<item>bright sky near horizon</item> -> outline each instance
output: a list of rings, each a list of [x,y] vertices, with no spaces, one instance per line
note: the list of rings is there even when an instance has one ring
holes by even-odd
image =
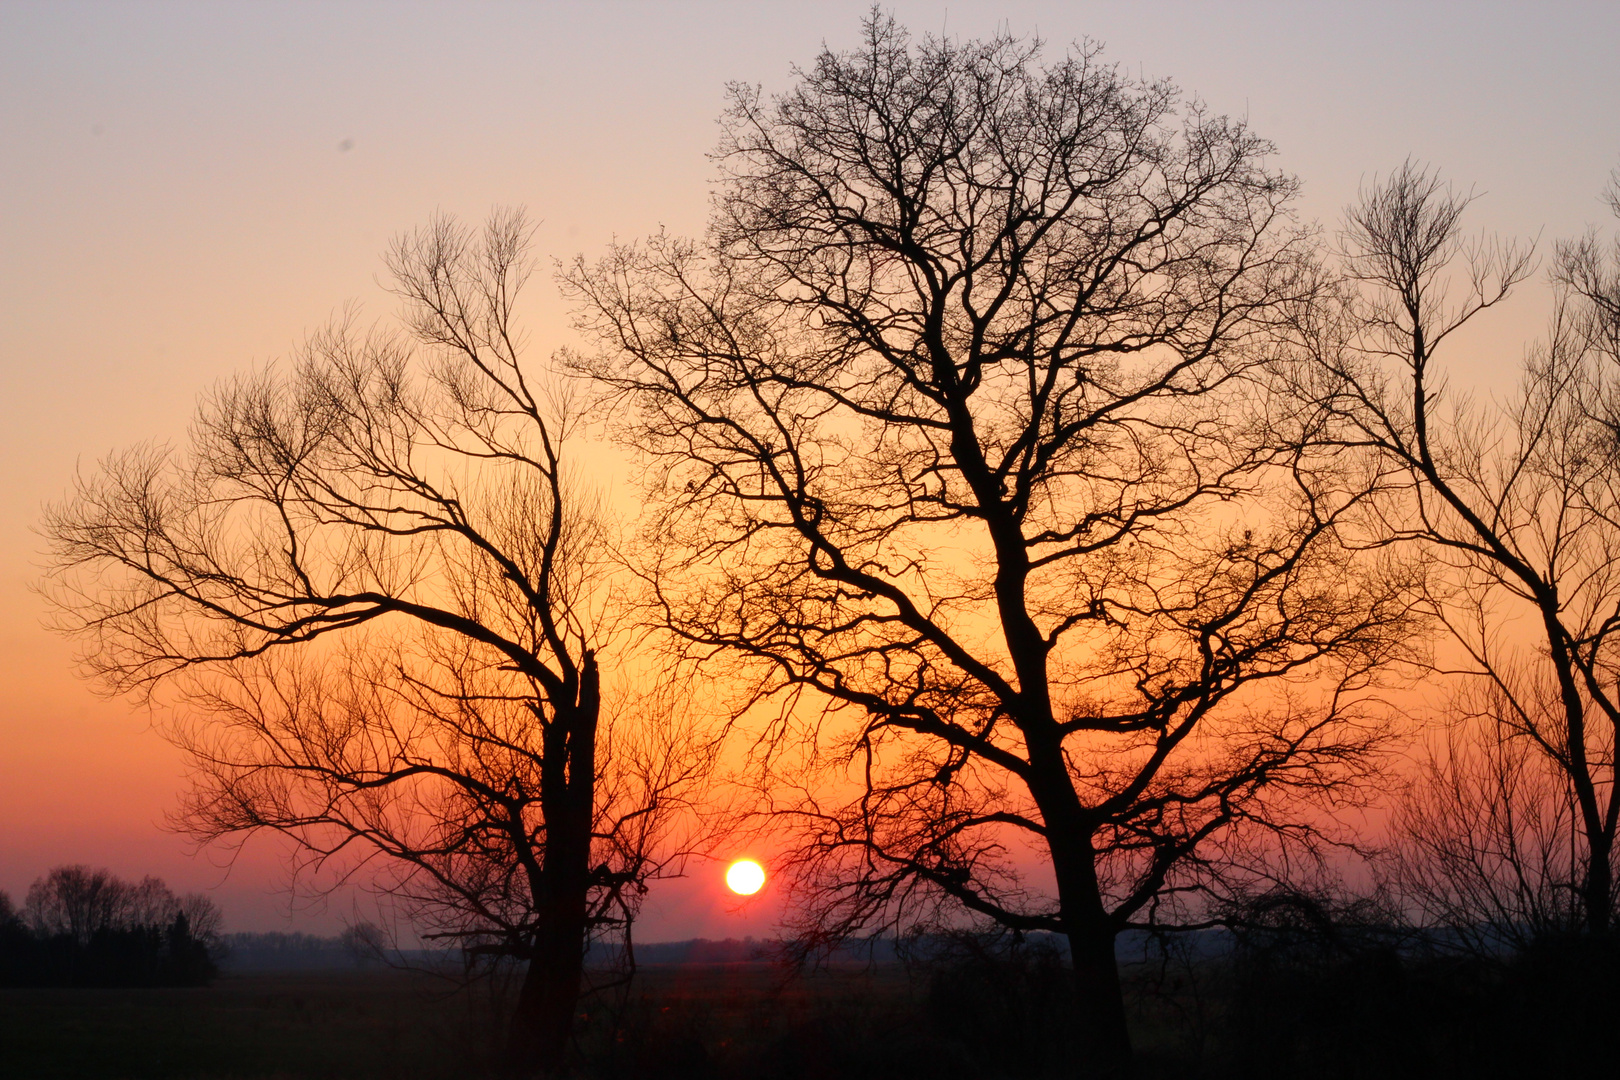
[[[703,229],[715,123],[730,79],[778,89],[821,48],[853,45],[866,3],[96,3],[0,1],[0,677],[0,888],[20,900],[30,881],[60,862],[102,864],[125,876],[158,873],[179,891],[214,888],[232,929],[335,930],[348,907],[289,913],[272,844],[252,846],[230,875],[157,825],[180,788],[181,760],[127,703],[97,699],[72,673],[72,646],[43,629],[44,605],[28,588],[38,575],[40,506],[65,492],[75,469],[133,441],[181,439],[198,393],[228,374],[281,355],[351,300],[373,319],[394,310],[378,281],[386,241],[442,209],[476,221],[493,205],[527,205],[542,260],[597,255],[612,238]],[[1107,58],[1150,76],[1169,76],[1216,111],[1243,115],[1278,146],[1277,163],[1304,179],[1301,215],[1331,225],[1362,182],[1415,155],[1484,195],[1472,213],[1473,227],[1552,241],[1607,222],[1597,196],[1620,159],[1620,6],[1612,3],[970,3],[896,2],[892,10],[914,34],[1040,33],[1054,55],[1080,36],[1104,42]],[[772,899],[741,905],[723,891],[721,861],[656,891],[638,935],[643,940],[770,933]],[[1468,384],[1502,385],[1545,310],[1541,280],[1465,343]],[[544,272],[532,282],[531,347],[539,356],[569,341],[566,312]]]

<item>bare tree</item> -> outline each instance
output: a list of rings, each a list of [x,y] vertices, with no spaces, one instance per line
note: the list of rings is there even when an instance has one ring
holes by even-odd
[[[219,948],[222,916],[217,906],[205,894],[191,893],[178,898],[162,880],[148,874],[138,883],[127,882],[108,871],[75,864],[56,867],[31,885],[25,903],[24,913],[31,930],[41,937],[67,936],[80,946],[87,946],[98,932],[139,930],[168,931],[180,916],[185,918],[188,936],[210,951]]]
[[[357,861],[380,861],[376,881],[431,935],[527,964],[511,1027],[511,1056],[524,1071],[557,1069],[567,1048],[589,935],[627,928],[646,883],[672,854],[671,821],[713,752],[690,724],[644,695],[632,701],[601,676],[598,649],[619,642],[604,516],[570,479],[564,456],[578,412],[562,385],[524,365],[512,309],[529,270],[521,215],[494,215],[480,237],[446,218],[396,241],[387,262],[406,305],[408,333],[361,332],[348,319],[314,336],[290,369],[235,378],[202,405],[185,454],[147,446],[111,458],[48,516],[58,603],[68,629],[86,638],[88,665],[112,691],[146,693],[171,685],[186,709],[173,732],[196,765],[180,824],[205,841],[271,830],[291,836],[314,864],[353,873]]]
[[[1563,925],[1562,891],[1577,899],[1578,925],[1597,935],[1615,927],[1615,838],[1620,795],[1613,790],[1620,619],[1620,453],[1616,430],[1615,278],[1620,258],[1606,263],[1594,236],[1559,249],[1555,279],[1562,283],[1548,339],[1528,352],[1518,393],[1486,408],[1450,393],[1437,357],[1463,326],[1508,296],[1534,269],[1528,248],[1464,239],[1460,222],[1471,197],[1454,191],[1428,170],[1408,162],[1351,208],[1343,240],[1346,267],[1358,288],[1346,301],[1343,323],[1319,337],[1340,442],[1379,455],[1383,492],[1369,542],[1419,544],[1438,564],[1428,604],[1449,628],[1464,657],[1450,671],[1478,685],[1464,691],[1463,723],[1475,725],[1432,761],[1407,814],[1406,879],[1423,907],[1459,932],[1515,936]]]
[[[1427,939],[1434,948],[1460,950],[1481,959],[1496,960],[1550,938],[1579,932],[1584,921],[1579,882],[1578,812],[1570,786],[1554,761],[1523,737],[1516,706],[1524,702],[1556,708],[1557,696],[1511,698],[1497,687],[1488,684],[1457,693],[1442,733],[1424,749],[1414,781],[1395,802],[1395,841],[1388,853],[1393,891],[1422,928],[1443,931]]]
[[[1344,477],[1344,495],[1307,496],[1298,478],[1333,466],[1300,456],[1313,413],[1281,407],[1269,391],[1292,310],[1316,295],[1311,237],[1289,218],[1296,183],[1264,166],[1271,147],[1242,126],[1104,64],[1090,45],[1042,68],[1038,43],[1002,36],[985,42],[913,41],[891,20],[874,13],[856,52],[824,52],[782,97],[734,85],[718,158],[725,173],[706,244],[658,237],[565,275],[602,354],[578,361],[635,408],[628,437],[651,456],[659,556],[647,567],[668,624],[693,650],[754,687],[743,703],[782,705],[757,753],[772,805],[801,824],[795,867],[817,932],[845,935],[940,904],[1016,929],[1068,936],[1090,1071],[1124,1074],[1131,1056],[1115,957],[1115,936],[1131,926],[1188,924],[1202,895],[1223,889],[1293,841],[1312,841],[1321,803],[1350,799],[1384,732],[1358,701],[1406,632],[1405,582],[1379,568],[1358,575],[1335,535],[1364,478]],[[1020,879],[1015,864],[1029,851],[1053,874],[1055,893]]]
[[[84,865],[69,865],[56,868],[32,884],[25,900],[24,912],[30,928],[41,936],[66,935],[82,946],[88,943],[97,931],[147,924],[133,920],[133,887],[105,870],[93,871]]]

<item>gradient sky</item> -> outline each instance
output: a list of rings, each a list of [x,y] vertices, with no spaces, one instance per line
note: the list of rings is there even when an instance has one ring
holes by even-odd
[[[157,826],[179,787],[181,761],[128,704],[95,698],[73,674],[71,645],[43,630],[44,606],[29,588],[38,576],[40,506],[64,492],[76,467],[133,441],[180,439],[199,392],[229,372],[282,355],[347,301],[380,318],[393,307],[378,285],[379,254],[391,236],[443,209],[476,220],[494,205],[525,204],[540,223],[535,242],[542,259],[565,258],[662,227],[691,235],[703,227],[716,118],[730,79],[784,87],[792,64],[855,41],[866,3],[249,4],[0,2],[0,683],[0,887],[19,901],[32,879],[62,861],[104,865],[127,877],[156,872],[179,890],[215,888],[231,929],[335,930],[350,907],[290,912],[273,844],[253,845],[230,874]],[[1279,147],[1277,163],[1305,180],[1302,215],[1331,224],[1364,182],[1415,155],[1480,194],[1472,226],[1551,241],[1605,221],[1597,196],[1620,159],[1620,4],[970,3],[896,3],[892,10],[916,34],[1040,33],[1054,53],[1083,35],[1105,43],[1107,57],[1147,76],[1170,76],[1217,111],[1243,115]],[[642,940],[769,933],[770,895],[742,906],[722,898],[719,867],[695,867],[696,877],[658,890],[638,933]],[[1502,386],[1546,310],[1541,281],[1461,345],[1459,381]],[[530,326],[536,356],[570,340],[565,312],[544,273],[534,280]]]

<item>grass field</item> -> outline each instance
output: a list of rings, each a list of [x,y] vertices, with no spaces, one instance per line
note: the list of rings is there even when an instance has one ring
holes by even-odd
[[[770,964],[646,965],[627,994],[583,1001],[574,1060],[580,1080],[1020,1080],[1072,1075],[1079,1048],[1066,1031],[1072,1011],[1062,968],[1044,964],[851,967],[792,976]],[[1610,1060],[1618,981],[1613,957],[1583,954],[1482,974],[1448,964],[1347,963],[1325,968],[1279,969],[1245,981],[1217,965],[1201,973],[1199,988],[1140,969],[1126,979],[1142,1080],[1294,1079],[1366,1080],[1608,1075],[1582,1069],[1598,1053]],[[487,986],[458,990],[427,974],[385,970],[229,975],[202,989],[0,989],[0,1079],[26,1080],[474,1080],[495,1075],[505,1008]]]
[[[0,1075],[12,1080],[186,1078],[190,1080],[289,1080],[388,1077],[413,1080],[466,1075],[469,1008],[464,998],[447,997],[437,979],[395,971],[233,975],[201,988],[105,989],[0,989]]]
[[[489,1075],[500,1033],[489,991],[453,990],[444,981],[423,974],[382,970],[230,975],[208,987],[177,989],[0,989],[0,1075],[10,1080],[342,1080],[374,1077],[418,1080]],[[584,1006],[581,1045],[592,1076],[674,1077],[749,1074],[773,1058],[778,1076],[827,1075],[843,1048],[877,1039],[914,1056],[927,1049],[903,1044],[910,983],[898,971],[843,971],[791,979],[761,963],[646,967],[626,1000]]]
[[[0,1076],[10,1080],[278,1080],[438,1080],[492,1075],[500,1041],[499,1008],[488,989],[454,991],[441,979],[418,973],[380,970],[229,975],[202,989],[0,989]],[[582,1005],[578,1057],[582,1076],[607,1080],[690,1080],[739,1077],[815,1078],[984,1077],[998,1073],[974,1065],[974,1054],[919,1018],[921,984],[896,965],[826,971],[793,977],[768,964],[659,964],[643,968],[629,994]]]

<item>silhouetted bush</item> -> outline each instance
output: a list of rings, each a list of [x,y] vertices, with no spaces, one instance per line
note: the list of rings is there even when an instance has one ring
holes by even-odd
[[[958,1049],[975,1076],[1032,1077],[1073,1073],[1065,1064],[1077,1050],[1071,1021],[1075,1009],[1073,976],[1056,941],[1007,935],[966,933],[942,938],[925,966],[929,973],[925,1012],[935,1040]]]
[[[1615,1017],[1620,1014],[1620,944],[1611,938],[1572,934],[1540,939],[1498,965],[1477,961],[1459,963],[1448,981],[1456,999],[1448,1011],[1458,1075],[1491,1077],[1572,1076],[1607,1061],[1606,1070],[1613,1066]]]
[[[1279,889],[1250,899],[1228,915],[1233,921],[1233,950],[1225,968],[1224,1021],[1217,1026],[1217,1052],[1233,1075],[1350,1077],[1365,1075],[1408,1075],[1422,1050],[1410,1020],[1409,989],[1400,950],[1400,925],[1371,901],[1344,902],[1328,896]]]
[[[1486,1078],[1575,1075],[1612,1055],[1613,1016],[1620,1014],[1620,944],[1589,935],[1537,939],[1527,947],[1492,958],[1454,949],[1451,940],[1403,925],[1397,914],[1377,902],[1279,890],[1253,898],[1233,912],[1232,948],[1226,956],[1205,959],[1189,970],[1201,986],[1209,1038],[1200,1051],[1183,1055],[1166,1074],[1254,1079],[1307,1076],[1329,1080],[1413,1077],[1482,1080]]]

